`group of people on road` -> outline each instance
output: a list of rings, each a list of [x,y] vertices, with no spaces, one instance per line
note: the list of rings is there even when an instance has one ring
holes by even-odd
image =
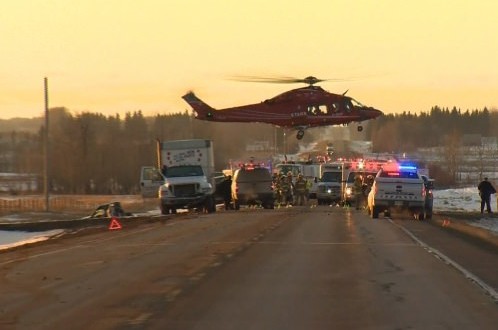
[[[305,179],[301,173],[298,174],[295,180],[294,179],[292,172],[288,171],[287,175],[282,175],[274,174],[273,178],[273,182],[274,190],[276,193],[276,202],[278,206],[284,206],[288,207],[293,205],[302,206],[306,204],[308,200],[309,192],[311,186],[311,182]]]
[[[274,190],[276,193],[276,202],[278,206],[289,206],[296,205],[303,206],[309,201],[309,193],[312,183],[310,180],[306,180],[302,174],[298,174],[294,182],[292,172],[288,172],[287,175],[273,175],[273,182]],[[353,191],[355,207],[358,210],[363,208],[366,199],[372,186],[374,178],[371,174],[364,178],[359,173],[354,178]],[[491,195],[497,192],[486,176],[477,186],[481,200],[480,207],[481,214],[483,214],[485,209],[487,213],[492,213],[491,204]],[[221,185],[221,190],[223,197],[226,210],[234,209],[231,200],[231,190],[232,180],[229,174]],[[114,206],[109,208],[108,213],[119,213],[122,209]]]

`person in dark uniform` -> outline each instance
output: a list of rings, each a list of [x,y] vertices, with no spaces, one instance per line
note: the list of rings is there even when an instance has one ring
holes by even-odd
[[[223,197],[224,200],[225,210],[235,209],[231,203],[232,199],[231,193],[232,179],[231,175],[228,175],[221,185],[221,193]]]
[[[484,207],[486,206],[486,209],[488,213],[492,213],[490,204],[490,200],[491,194],[495,194],[497,192],[496,191],[492,184],[489,182],[487,177],[485,177],[483,181],[480,182],[478,186],[479,194],[481,198],[481,215],[484,211]]]

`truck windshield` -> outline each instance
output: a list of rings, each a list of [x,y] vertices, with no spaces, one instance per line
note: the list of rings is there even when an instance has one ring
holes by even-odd
[[[272,178],[272,177],[269,170],[265,168],[255,168],[252,170],[239,170],[235,177],[235,181],[238,182],[271,182]]]
[[[325,172],[322,177],[321,180],[323,182],[341,182],[342,178],[342,173],[340,172]]]
[[[204,176],[203,171],[201,166],[174,166],[172,167],[168,167],[165,176],[169,178],[176,177],[200,176]]]

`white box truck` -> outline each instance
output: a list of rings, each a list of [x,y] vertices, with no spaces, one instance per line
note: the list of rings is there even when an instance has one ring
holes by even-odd
[[[214,197],[215,189],[215,185],[213,181],[214,165],[213,143],[209,140],[199,139],[193,139],[189,140],[158,141],[157,145],[158,167],[160,168],[160,174],[163,180],[158,189],[158,196],[162,214],[176,213],[177,209],[187,209],[200,208],[210,213],[215,212],[216,208]],[[145,181],[146,177],[142,176],[142,180],[141,184],[143,195],[148,189],[148,182]],[[151,180],[150,185],[157,185],[158,180]],[[142,174],[147,173],[147,168],[142,168]],[[158,178],[153,176],[154,179]]]

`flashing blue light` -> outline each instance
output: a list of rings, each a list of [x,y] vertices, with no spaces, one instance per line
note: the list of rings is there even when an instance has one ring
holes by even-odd
[[[402,171],[417,171],[417,166],[413,164],[400,164],[399,166],[399,170]]]

